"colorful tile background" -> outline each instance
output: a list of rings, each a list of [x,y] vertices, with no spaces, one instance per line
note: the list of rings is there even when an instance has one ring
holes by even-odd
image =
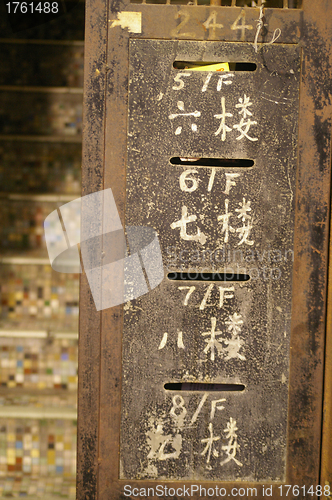
[[[41,498],[44,500],[52,500],[60,498],[64,499],[73,500],[76,498],[75,490],[76,490],[75,478],[50,477],[46,478],[35,478],[23,476],[11,476],[13,477],[1,478],[0,476],[0,496],[6,498],[6,497],[15,498],[25,498],[28,500],[34,500],[37,498]]]
[[[0,419],[0,477],[11,473],[20,473],[45,476],[53,475],[73,476],[76,472],[76,421],[56,420],[8,419],[9,420]]]
[[[78,316],[79,274],[61,273],[53,271],[50,265],[8,265],[0,267],[0,329],[7,329],[28,330],[69,331],[78,332]]]
[[[60,143],[17,142],[7,141],[0,141],[0,183],[2,192],[29,193],[76,194],[79,196],[81,185],[81,143],[75,144],[66,143],[65,147]]]
[[[46,493],[58,494],[65,498],[75,498],[76,448],[76,421],[56,420],[11,419],[7,420],[0,419],[0,496],[22,496],[33,495],[37,498],[43,498]]]
[[[48,135],[79,136],[82,132],[82,94],[71,94],[22,92],[20,93],[16,92],[2,91],[0,94],[0,134],[17,135],[15,134],[38,135],[46,136]]]
[[[2,63],[0,67],[0,85],[55,86],[83,87],[83,59],[84,47],[78,44],[72,45],[33,45],[33,50],[31,50],[31,45],[15,44],[6,43],[3,48]]]
[[[0,482],[0,497],[52,500],[58,498],[75,499],[76,443],[76,421],[52,418],[44,419],[26,418],[28,408],[31,416],[44,410],[75,416],[77,392],[77,340],[54,338],[52,334],[78,331],[78,275],[55,273],[49,265],[0,264],[0,416]],[[30,195],[48,194],[80,196],[81,162],[82,92],[74,90],[70,93],[53,87],[82,87],[83,75],[84,2],[56,21],[14,34],[8,23],[4,4],[0,3],[1,51],[0,85],[8,85],[12,88],[2,88],[0,94],[0,133],[9,135],[0,139],[0,256],[48,259],[42,227],[44,218],[61,203],[34,200]],[[14,334],[31,331],[30,338],[8,337],[8,331]],[[34,333],[41,330],[49,334],[47,339],[33,338]],[[17,416],[4,418],[6,411]],[[69,44],[64,40],[81,40]],[[30,86],[36,89],[20,88],[18,86]],[[31,38],[32,44],[22,39]],[[17,195],[25,196],[21,202]],[[44,39],[52,42],[44,45]],[[52,88],[38,89],[43,86]]]
[[[14,388],[17,387],[28,389],[50,389],[77,390],[77,341],[64,339],[36,339],[0,338],[0,387]]]
[[[49,214],[57,208],[58,204],[55,202],[43,202],[43,203],[24,200],[21,201],[11,200],[9,204],[7,199],[0,199],[1,222],[0,225],[0,244],[3,250],[15,249],[22,250],[46,248],[44,233],[44,220]],[[19,212],[20,217],[16,217]]]
[[[47,500],[59,497],[69,499],[75,499],[76,447],[77,420],[54,419],[0,418],[0,497],[22,497]],[[0,411],[3,406],[35,408],[43,408],[59,410],[59,408],[76,409],[77,403],[77,340],[59,339],[0,338]],[[22,411],[18,412],[22,416]]]

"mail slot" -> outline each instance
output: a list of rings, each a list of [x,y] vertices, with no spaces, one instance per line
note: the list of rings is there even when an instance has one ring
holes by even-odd
[[[85,125],[83,155],[83,201],[98,192],[99,205],[82,202],[81,287],[78,452],[78,498],[179,498],[189,491],[192,498],[238,495],[279,498],[287,494],[309,498],[313,494],[330,495],[331,470],[328,464],[329,396],[324,397],[325,342],[325,326],[330,194],[330,70],[327,62],[331,55],[331,30],[323,22],[332,12],[326,2],[246,2],[175,4],[170,0],[165,3],[87,3],[85,82]]]

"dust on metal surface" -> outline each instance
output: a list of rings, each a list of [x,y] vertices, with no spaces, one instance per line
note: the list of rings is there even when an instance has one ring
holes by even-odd
[[[253,46],[212,42],[132,40],[130,44],[129,107],[126,225],[152,226],[158,232],[164,260],[165,278],[159,287],[124,307],[121,448],[121,479],[171,479],[272,481],[285,480],[286,438],[293,253],[294,214],[300,58],[299,47],[292,45],[267,46],[256,54]],[[215,72],[173,68],[185,61],[231,62],[250,63],[257,66],[256,71],[237,71]],[[232,392],[183,391],[164,389],[166,383],[242,384],[245,390]],[[206,281],[206,273],[233,273],[228,282]],[[204,275],[200,281],[172,280],[187,271]],[[251,278],[243,282],[236,281],[237,276]]]

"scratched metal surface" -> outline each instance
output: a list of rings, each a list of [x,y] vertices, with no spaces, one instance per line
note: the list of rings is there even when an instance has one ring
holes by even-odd
[[[162,284],[146,295],[128,303],[124,306],[121,447],[121,478],[272,481],[284,480],[286,467],[286,438],[293,253],[294,209],[299,88],[300,50],[296,45],[268,46],[256,54],[252,45],[207,42],[132,40],[130,44],[129,108],[126,225],[149,226],[158,231],[166,275]],[[249,62],[258,64],[255,72],[236,71],[226,74],[175,70],[172,61]],[[166,276],[169,271],[232,272],[251,275],[250,282],[240,283],[170,281]],[[163,386],[170,382],[196,382],[245,384],[244,392],[195,393],[186,391],[166,391]],[[170,164],[171,157],[246,159],[255,160],[251,168],[214,167]],[[191,220],[181,228],[179,220]]]

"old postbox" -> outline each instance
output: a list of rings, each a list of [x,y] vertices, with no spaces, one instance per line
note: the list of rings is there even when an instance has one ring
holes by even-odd
[[[82,274],[81,288],[78,477],[78,499],[103,499],[145,497],[181,498],[188,490],[192,498],[208,496],[266,497],[330,495],[326,437],[328,417],[323,425],[323,390],[330,185],[331,98],[331,28],[327,20],[332,13],[332,5],[322,0],[297,2],[228,2],[227,6],[193,2],[184,3],[87,3],[83,196],[98,192],[104,201],[100,205],[82,204]],[[100,225],[99,238],[87,238],[93,225]]]

